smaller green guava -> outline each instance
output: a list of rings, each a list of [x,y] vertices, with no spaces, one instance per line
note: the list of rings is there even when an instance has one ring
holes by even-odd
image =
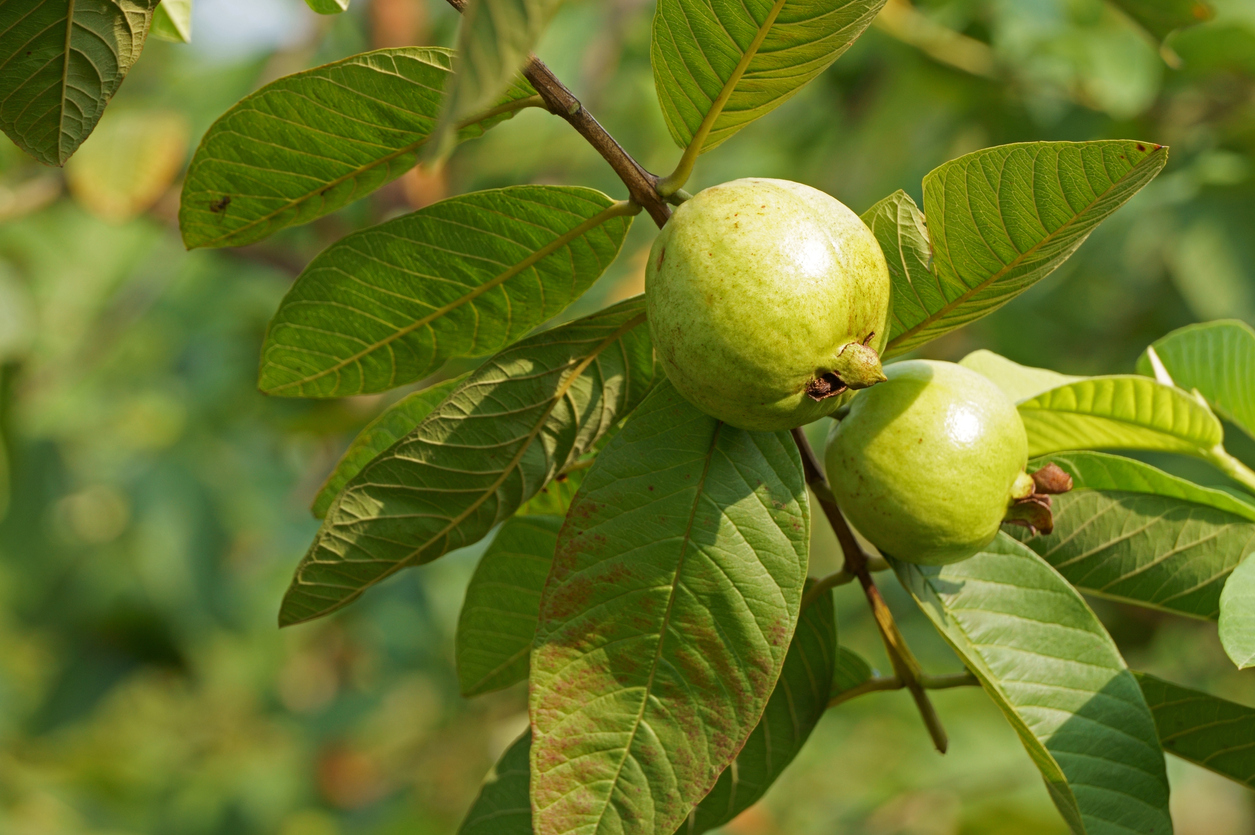
[[[741,179],[703,190],[680,206],[657,237],[647,263],[645,290],[650,328],[656,352],[671,382],[684,397],[707,413],[734,426],[750,430],[788,430],[832,413],[844,403],[843,394],[884,380],[878,353],[887,341],[890,289],[888,266],[873,234],[857,215],[831,196],[799,183],[767,179]]]
[[[827,474],[838,503],[851,523],[881,551],[896,558],[918,564],[941,565],[968,558],[993,541],[1012,503],[1034,493],[1033,479],[1026,475],[1027,436],[1015,406],[999,388],[980,374],[953,363],[919,360],[892,364],[884,370],[888,381],[854,397],[847,416],[830,431],[825,457]]]

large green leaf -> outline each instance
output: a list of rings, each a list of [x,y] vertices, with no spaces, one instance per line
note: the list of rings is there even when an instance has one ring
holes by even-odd
[[[1144,673],[1135,673],[1145,698],[1153,714],[1162,746],[1168,752],[1255,789],[1255,709],[1168,682]]]
[[[1219,490],[1202,487],[1131,459],[1094,452],[1070,452],[1039,459],[1031,467],[1053,461],[1072,476],[1075,488],[1069,493],[1053,497],[1054,529],[1051,534],[1032,536],[1018,528],[1012,533],[1054,566],[1073,585],[1089,593],[1211,620],[1219,614],[1221,589],[1230,573],[1255,547],[1255,507]]]
[[[1024,366],[988,350],[980,349],[965,356],[958,364],[979,373],[992,381],[1014,402],[1030,399],[1049,390],[1081,380],[1081,377],[1065,375],[1049,369]]]
[[[503,525],[482,557],[468,586],[456,633],[456,660],[462,695],[470,696],[501,689],[525,680],[528,674],[530,652],[537,623],[542,591],[548,576],[563,519],[557,516],[515,516]]]
[[[832,680],[836,643],[834,612],[830,594],[803,610],[778,681],[762,717],[732,765],[725,769],[715,786],[677,830],[676,835],[697,835],[727,822],[758,800],[797,754],[825,710],[829,695],[827,687]],[[530,730],[517,740],[492,771],[461,828],[458,835],[533,835],[530,801],[528,797],[528,758],[531,740]]]
[[[470,0],[465,5],[458,41],[457,72],[448,91],[447,118],[460,119],[491,106],[509,86],[527,60],[547,25],[560,6],[563,0]]]
[[[141,52],[158,0],[0,0],[0,127],[14,143],[46,165],[62,165],[93,130],[108,103]]]
[[[1018,409],[1028,435],[1030,456],[1039,456],[1062,450],[1091,449],[1128,449],[1164,451],[1203,456],[1223,442],[1223,427],[1211,412],[1184,391],[1148,378],[1131,375],[1116,375],[1083,379],[1054,388],[1019,403]]]
[[[1187,390],[1197,389],[1217,413],[1236,424],[1249,434],[1255,436],[1255,342],[1255,331],[1243,321],[1229,320],[1188,326],[1175,331],[1158,340],[1151,346],[1175,384]],[[1149,353],[1144,353],[1138,362],[1138,373],[1155,376]]]
[[[437,48],[407,47],[368,52],[281,78],[241,100],[216,121],[205,135],[189,168],[182,194],[180,226],[186,246],[241,246],[261,239],[285,227],[309,222],[360,198],[412,168],[435,127],[443,99],[442,92],[451,74],[451,51]],[[520,79],[485,113],[463,126],[459,138],[473,138],[535,100],[531,87]]]
[[[738,754],[733,765],[725,769],[708,795],[699,803],[679,830],[682,835],[696,835],[724,825],[760,799],[797,755],[826,710],[832,687],[837,647],[833,602],[831,594],[823,594],[802,611],[782,672],[761,719]]]
[[[661,382],[596,460],[568,514],[545,590],[531,663],[530,708],[533,730],[531,791],[537,835],[580,832],[589,835],[625,831],[670,835],[713,786],[757,724],[779,676],[799,613],[807,562],[810,508],[799,454],[788,432],[752,433],[720,423],[684,400],[668,382]]]
[[[1116,6],[1122,10],[1157,39],[1161,41],[1176,30],[1210,20],[1214,15],[1214,10],[1204,0],[1109,0]]]
[[[361,430],[345,452],[317,494],[311,508],[315,518],[324,518],[333,501],[349,481],[369,462],[416,428],[463,380],[465,375],[410,394],[389,407]]]
[[[361,470],[337,497],[285,596],[280,613],[281,626],[322,616],[351,602],[367,588],[409,565],[426,563],[454,549],[478,541],[585,451],[638,404],[654,382],[654,365],[642,299],[635,298],[603,312],[529,338],[485,362],[414,430]]]
[[[713,149],[754,120],[772,111],[834,62],[863,33],[886,0],[748,0],[734,4],[720,0],[659,0],[654,18],[651,54],[656,88],[670,133],[680,147],[687,147],[705,130],[699,153]]]
[[[890,340],[909,328],[909,323],[918,321],[927,316],[929,311],[944,303],[944,292],[931,268],[932,254],[925,218],[911,197],[900,189],[871,207],[861,217],[877,239],[886,258],[892,285]]]
[[[1039,142],[994,147],[963,156],[934,169],[924,180],[924,206],[932,247],[933,286],[919,296],[922,309],[897,312],[896,334],[888,345],[888,354],[903,353],[991,313],[1054,270],[1081,245],[1093,229],[1150,181],[1167,162],[1166,147],[1122,139],[1081,143]],[[918,279],[912,282],[916,288],[926,283]]]
[[[1008,719],[1041,772],[1052,797],[1074,833],[1171,833],[1165,765],[1149,709],[1111,638],[1077,592],[1044,561],[1010,537],[1001,535],[982,552],[967,560],[943,567],[925,567],[899,562],[893,564],[900,580]]]
[[[1227,580],[1220,598],[1219,636],[1226,652],[1240,670],[1255,666],[1255,561],[1247,560],[1237,566]]]
[[[150,32],[152,36],[171,42],[186,43],[191,42],[192,20],[192,0],[161,0],[154,12]]]
[[[304,269],[272,318],[263,348],[259,387],[267,393],[287,396],[334,397],[381,391],[428,377],[452,357],[485,355],[505,347],[562,310],[589,287],[616,257],[631,224],[631,216],[609,216],[622,206],[600,192],[580,187],[528,185],[472,193],[444,200],[419,211],[347,236],[323,251]]]

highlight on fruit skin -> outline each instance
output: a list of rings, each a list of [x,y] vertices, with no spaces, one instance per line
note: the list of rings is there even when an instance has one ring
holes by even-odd
[[[676,390],[705,412],[736,427],[751,430],[789,430],[830,414],[847,401],[847,392],[883,381],[879,355],[888,338],[890,279],[886,261],[873,234],[855,213],[827,194],[799,183],[769,179],[741,179],[707,189],[681,204],[654,242],[646,270],[646,297],[650,327],[658,357]]]
[[[847,416],[830,431],[825,456],[827,474],[837,501],[853,526],[886,555],[917,564],[945,565],[972,556],[993,540],[1012,507],[1034,495],[1034,480],[1026,477],[1027,436],[1015,406],[997,386],[978,373],[953,363],[916,360],[891,364],[884,369],[888,381],[854,397]]]

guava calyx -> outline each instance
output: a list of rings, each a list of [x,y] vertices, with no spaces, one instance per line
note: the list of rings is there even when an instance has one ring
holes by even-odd
[[[1025,496],[1016,498],[1015,493],[1019,491],[1013,489],[1013,500],[1002,523],[1026,527],[1034,535],[1039,533],[1050,534],[1053,530],[1052,496],[1069,492],[1073,487],[1072,477],[1054,463],[1050,462],[1029,476],[1033,487],[1032,492]],[[1017,478],[1016,487],[1021,485],[1021,480]]]
[[[807,395],[817,402],[843,393],[849,390],[864,389],[886,380],[879,355],[869,344],[875,336],[874,330],[860,342],[850,342],[842,347],[834,361],[832,369],[815,377],[806,386]]]

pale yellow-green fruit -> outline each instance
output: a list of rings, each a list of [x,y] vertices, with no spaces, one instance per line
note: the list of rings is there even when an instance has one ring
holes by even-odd
[[[970,557],[994,539],[1012,501],[1032,491],[1031,480],[1023,476],[1027,461],[1027,435],[1014,405],[998,387],[978,373],[952,363],[919,360],[892,364],[884,368],[888,381],[854,397],[848,415],[830,431],[825,458],[827,474],[838,503],[851,523],[883,553],[916,564],[945,565]]]
[[[883,379],[878,353],[887,341],[890,279],[885,259],[871,231],[851,210],[825,193],[798,183],[769,179],[741,179],[704,190],[680,206],[654,242],[646,272],[646,297],[653,344],[670,380],[687,399],[712,416],[745,430],[791,429],[830,414],[841,405],[843,391],[872,385]]]

